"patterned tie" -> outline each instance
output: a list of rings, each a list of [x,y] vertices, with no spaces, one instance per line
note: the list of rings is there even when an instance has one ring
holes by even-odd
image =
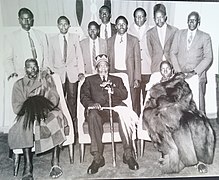
[[[107,25],[105,25],[105,39],[109,39],[108,38]]]
[[[93,65],[95,68],[96,63],[95,62],[96,52],[95,41],[93,39],[93,43],[92,54]]]
[[[190,35],[188,39],[188,44],[190,45],[192,41],[193,37],[192,33],[190,33]]]
[[[63,52],[63,56],[64,62],[66,62],[67,56],[67,41],[65,36],[63,36],[64,40],[64,45]]]
[[[30,37],[30,32],[28,32],[28,36],[30,43],[32,54],[34,59],[37,59],[37,55],[34,43],[33,39]]]

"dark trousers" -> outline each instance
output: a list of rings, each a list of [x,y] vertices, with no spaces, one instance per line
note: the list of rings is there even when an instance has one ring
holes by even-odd
[[[148,83],[150,79],[151,74],[150,76],[150,74],[145,75],[147,74],[142,74],[141,77],[140,89],[141,89],[143,103],[143,105],[146,97],[147,91],[145,90],[147,82]]]
[[[88,123],[89,134],[91,139],[91,147],[90,151],[93,156],[98,152],[101,155],[103,155],[103,145],[102,141],[103,129],[103,124],[110,121],[109,116],[109,110],[100,110],[102,111],[96,110],[89,110],[87,114],[87,116],[86,120]],[[132,152],[132,140],[129,138],[128,142],[125,137],[125,129],[122,128],[120,121],[120,119],[117,113],[113,111],[113,121],[119,123],[119,131],[121,139],[123,144],[124,151],[126,154]]]
[[[205,113],[206,113],[205,108],[205,101],[206,87],[206,82],[201,82],[200,80],[199,85],[199,110],[200,110]]]
[[[66,98],[67,105],[72,119],[74,124],[75,132],[77,132],[77,100],[78,86],[78,82],[73,83],[72,84],[69,80],[67,76],[66,75],[66,80],[64,84],[62,84],[64,93],[64,95]]]

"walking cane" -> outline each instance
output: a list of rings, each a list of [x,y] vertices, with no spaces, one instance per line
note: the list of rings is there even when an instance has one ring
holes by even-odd
[[[113,167],[117,166],[116,165],[115,149],[114,138],[114,128],[113,124],[112,111],[112,101],[111,94],[113,93],[112,91],[112,87],[109,87],[108,91],[109,99],[109,105],[110,121],[110,127],[111,137],[112,145],[113,157],[112,162],[113,160]]]

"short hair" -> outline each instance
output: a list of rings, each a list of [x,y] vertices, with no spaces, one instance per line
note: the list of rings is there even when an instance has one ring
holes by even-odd
[[[173,68],[173,66],[169,60],[164,60],[166,61],[162,61],[160,64],[160,70],[163,64],[168,64],[172,70]]]
[[[27,67],[27,64],[30,62],[35,62],[35,63],[39,68],[37,60],[33,58],[30,58],[26,60],[25,63],[25,67]]]
[[[70,20],[65,16],[60,16],[57,20],[57,24],[59,24],[62,19],[66,20],[69,25],[70,25]]]
[[[147,14],[145,10],[143,8],[139,7],[138,8],[137,7],[133,13],[133,16],[134,18],[137,11],[142,11],[143,12],[145,17],[147,16]]]
[[[115,24],[117,24],[120,19],[123,19],[128,26],[128,20],[123,16],[118,16],[116,20],[115,19]]]
[[[188,16],[188,21],[191,15],[192,16],[193,15],[197,17],[199,25],[200,23],[200,16],[198,12],[194,11],[192,11]]]
[[[165,15],[166,15],[166,7],[162,4],[156,4],[153,9],[154,15],[155,18],[155,14],[159,11]]]
[[[97,29],[100,30],[100,27],[96,21],[91,21],[90,23],[89,21],[88,28],[89,29],[92,25],[96,26]]]
[[[20,16],[24,13],[26,13],[30,15],[33,20],[34,16],[32,12],[30,12],[32,11],[27,8],[21,8],[18,12],[18,16],[20,19]]]
[[[104,5],[100,7],[99,12],[100,14],[103,9],[107,9],[110,15],[111,13],[111,8],[108,6]]]

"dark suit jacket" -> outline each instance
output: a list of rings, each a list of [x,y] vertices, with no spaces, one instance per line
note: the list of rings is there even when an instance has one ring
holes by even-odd
[[[171,59],[174,69],[178,72],[188,72],[194,70],[199,75],[199,79],[204,82],[206,82],[207,81],[206,72],[208,70],[212,63],[213,59],[213,54],[211,38],[208,34],[204,32],[197,29],[195,36],[190,47],[190,49],[187,49],[187,35],[188,29],[184,29],[177,32],[174,38],[170,53],[171,53]]]
[[[129,84],[132,89],[134,85],[134,80],[138,80],[141,81],[141,62],[140,47],[139,42],[137,38],[129,34],[127,34],[126,59],[126,66],[129,80]],[[116,35],[114,35],[114,36],[108,39],[107,42],[107,48],[108,56],[110,63],[110,72],[116,72],[115,67],[115,56],[114,47]]]
[[[99,86],[102,82],[101,78],[100,78],[99,74],[94,74],[96,75],[89,76],[85,78],[85,81],[81,87],[80,98],[80,100],[82,104],[85,108],[87,108],[95,103],[99,103],[100,105],[104,107],[104,106],[109,107],[109,99],[107,90],[106,90]],[[109,75],[108,76],[108,80],[110,80],[113,84],[114,94],[112,94],[112,106],[123,105],[125,105],[122,101],[126,99],[128,95],[127,89],[126,88],[121,78],[115,76]]]
[[[151,69],[152,73],[161,71],[160,70],[160,63],[162,60],[163,55],[167,58],[165,59],[170,59],[170,50],[174,36],[176,32],[178,29],[174,27],[167,24],[166,34],[165,39],[164,45],[164,49],[163,49],[159,39],[157,28],[156,26],[147,31],[147,42],[149,53],[151,57]]]

